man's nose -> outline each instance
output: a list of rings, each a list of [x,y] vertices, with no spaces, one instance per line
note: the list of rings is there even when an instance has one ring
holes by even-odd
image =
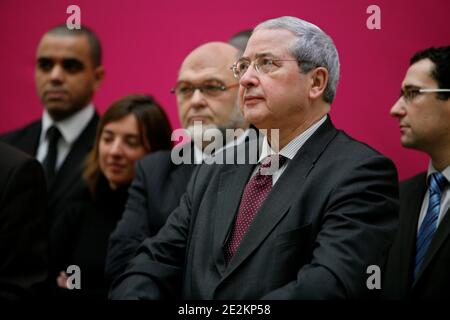
[[[399,98],[392,107],[390,111],[390,115],[393,117],[401,117],[405,115],[406,113],[405,107],[403,102],[402,99],[403,98]]]
[[[190,103],[192,107],[197,108],[205,107],[206,106],[206,102],[204,93],[199,90],[201,89],[196,88],[193,93],[190,99]]]
[[[52,69],[50,72],[50,78],[52,82],[63,82],[65,74],[65,72],[61,65],[57,64],[52,68]]]
[[[239,81],[240,85],[246,88],[254,86],[257,86],[259,83],[259,74],[256,70],[251,64],[242,76]]]

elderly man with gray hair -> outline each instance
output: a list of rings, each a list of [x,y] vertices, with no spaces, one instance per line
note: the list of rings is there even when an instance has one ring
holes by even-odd
[[[115,299],[332,299],[365,298],[371,296],[371,286],[367,287],[368,267],[375,265],[381,267],[396,226],[398,206],[397,174],[392,162],[373,149],[355,140],[334,127],[328,114],[335,95],[339,74],[339,61],[337,51],[330,37],[315,25],[294,17],[282,17],[261,23],[255,29],[242,56],[233,66],[234,75],[239,81],[240,108],[247,122],[252,124],[263,134],[258,164],[204,165],[195,171],[178,208],[173,211],[165,225],[156,236],[145,241],[125,272],[113,285],[111,295]],[[279,164],[267,175],[273,160]]]

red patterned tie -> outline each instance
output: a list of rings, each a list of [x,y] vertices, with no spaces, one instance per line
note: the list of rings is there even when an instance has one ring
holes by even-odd
[[[272,188],[272,174],[265,175],[261,173],[261,168],[269,168],[274,157],[279,156],[279,163],[278,167],[282,166],[286,159],[284,156],[272,155],[265,158],[262,162],[256,174],[250,179],[245,188],[240,204],[237,217],[230,236],[225,247],[225,259],[228,264],[236,251],[250,224]]]

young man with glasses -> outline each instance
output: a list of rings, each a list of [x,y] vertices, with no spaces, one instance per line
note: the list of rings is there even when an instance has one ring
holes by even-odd
[[[412,57],[409,68],[403,81],[400,97],[391,109],[391,115],[399,120],[401,136],[401,143],[404,147],[419,150],[429,155],[430,161],[427,172],[421,173],[401,183],[400,188],[400,227],[390,253],[386,270],[384,284],[386,297],[393,299],[423,299],[448,298],[450,294],[450,244],[448,240],[450,235],[450,190],[449,186],[450,176],[450,46],[437,48],[431,48],[418,52]]]
[[[117,299],[157,299],[172,298],[195,299],[311,299],[364,298],[372,294],[366,285],[368,266],[383,264],[389,242],[393,235],[397,214],[397,177],[393,163],[372,149],[336,129],[327,114],[334,97],[339,76],[339,61],[337,51],[330,37],[315,25],[293,17],[282,17],[264,22],[256,27],[241,58],[234,65],[234,73],[240,84],[239,91],[240,107],[246,120],[261,131],[279,129],[279,142],[272,134],[264,136],[258,164],[201,166],[194,173],[177,209],[172,212],[164,226],[156,236],[145,241],[126,271],[112,287],[111,297]],[[269,174],[262,172],[277,159],[280,165]]]

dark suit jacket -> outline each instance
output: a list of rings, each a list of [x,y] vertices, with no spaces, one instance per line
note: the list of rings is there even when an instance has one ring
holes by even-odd
[[[0,298],[12,299],[25,297],[29,288],[34,284],[43,280],[47,275],[47,254],[48,224],[46,212],[46,184],[43,170],[39,162],[18,150],[0,142],[0,269]]]
[[[306,299],[363,298],[370,294],[366,286],[368,265],[382,265],[397,222],[398,196],[397,174],[392,162],[367,146],[356,141],[336,129],[329,118],[305,144],[288,165],[254,219],[229,265],[224,264],[224,246],[231,230],[244,188],[255,166],[251,165],[202,165],[195,170],[179,206],[169,217],[165,225],[156,236],[145,241],[126,271],[112,286],[111,299],[155,299],[179,297],[186,299]]]
[[[447,212],[435,233],[422,265],[422,270],[413,284],[413,276],[415,260],[417,229],[420,212],[423,200],[427,190],[426,177],[426,171],[400,184],[400,212],[399,229],[389,255],[383,283],[384,289],[384,297],[390,299],[441,299],[450,297],[450,212]]]
[[[168,216],[178,205],[181,197],[185,191],[194,166],[187,164],[175,165],[171,160],[171,151],[161,151],[149,155],[137,162],[135,178],[129,190],[129,196],[124,213],[110,239],[105,272],[108,280],[114,279],[125,270],[128,263],[134,256],[139,245],[148,237],[154,236],[164,224]]]
[[[88,153],[93,147],[99,115],[95,114],[86,127],[74,143],[64,162],[58,171],[53,184],[51,188],[48,192],[48,208],[52,222],[58,214],[64,210],[65,205],[69,201],[85,196],[86,190],[85,182],[81,178],[83,161]],[[23,128],[0,136],[0,140],[5,142],[20,149],[29,155],[36,156],[40,136],[42,127],[40,119]]]

